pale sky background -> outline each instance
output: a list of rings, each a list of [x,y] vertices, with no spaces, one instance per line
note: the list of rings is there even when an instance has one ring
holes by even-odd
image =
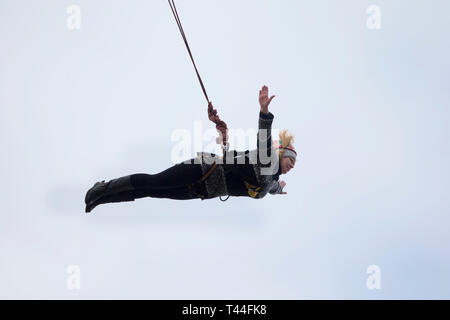
[[[206,115],[206,102],[167,1],[45,0],[34,1],[0,0],[0,145],[1,149],[0,298],[117,299],[450,299],[450,196],[450,128],[449,1],[394,1],[206,0],[176,1],[182,22],[209,96],[230,128],[256,129],[259,110],[258,91],[265,83],[276,97],[271,103],[275,129],[287,128],[295,134],[295,145],[300,155],[295,169],[285,176],[287,194],[256,200],[248,198],[179,201],[147,198],[132,202],[101,205],[89,215],[84,214],[84,194],[96,181],[136,173],[157,173],[171,166],[172,134],[177,129],[193,130],[195,121],[202,121],[204,130],[213,128]],[[81,30],[68,30],[66,8],[73,3],[81,8]],[[381,269],[381,290],[368,290],[366,267],[377,264]],[[67,266],[79,265],[81,273],[81,290],[67,290]],[[374,4],[381,8],[381,30],[368,30],[366,9]]]

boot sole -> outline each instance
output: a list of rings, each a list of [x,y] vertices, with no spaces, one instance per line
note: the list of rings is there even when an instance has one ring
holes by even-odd
[[[92,193],[94,192],[97,186],[104,183],[106,181],[104,180],[100,182],[96,182],[87,192],[85,198],[85,204],[88,204],[93,202],[97,200],[98,200],[99,196],[98,195],[97,199],[91,199],[90,201],[87,199],[91,198]]]

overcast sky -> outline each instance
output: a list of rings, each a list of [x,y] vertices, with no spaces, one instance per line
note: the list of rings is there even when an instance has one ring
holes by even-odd
[[[295,146],[300,154],[295,168],[285,177],[287,195],[267,196],[262,199],[240,198],[180,201],[145,198],[132,202],[101,205],[89,215],[84,214],[84,194],[96,182],[135,173],[157,173],[173,165],[170,155],[176,143],[171,138],[176,129],[194,133],[194,126],[201,124],[202,133],[215,127],[207,118],[207,104],[167,1],[45,0],[34,1],[0,0],[0,145],[1,149],[0,298],[250,299],[367,299],[450,298],[450,217],[450,174],[449,103],[450,87],[449,2],[444,0],[346,1],[252,0],[176,0],[177,8],[208,95],[230,129],[256,130],[258,122],[258,90],[265,84],[276,97],[271,104],[274,131],[288,128],[295,136]],[[368,266],[379,266],[381,289],[367,288]],[[369,6],[378,5],[380,29],[368,29]],[[80,289],[68,289],[67,284],[74,274],[67,273],[69,265],[79,271]],[[73,29],[73,13],[66,13],[71,4],[80,8],[80,29]],[[191,155],[206,149],[206,144],[194,147]]]

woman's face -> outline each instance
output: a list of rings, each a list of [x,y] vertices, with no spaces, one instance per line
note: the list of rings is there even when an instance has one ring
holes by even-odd
[[[282,174],[285,174],[289,172],[295,165],[295,161],[293,158],[289,157],[285,157],[281,159],[281,170]]]

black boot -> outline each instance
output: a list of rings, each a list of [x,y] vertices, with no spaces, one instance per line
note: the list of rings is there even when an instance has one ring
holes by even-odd
[[[133,201],[135,200],[134,195],[134,189],[135,189],[131,183],[131,176],[129,175],[117,179],[113,179],[106,183],[104,180],[100,182],[96,182],[92,188],[88,190],[85,197],[85,201],[86,207],[85,212],[89,212],[99,204],[114,202]]]

